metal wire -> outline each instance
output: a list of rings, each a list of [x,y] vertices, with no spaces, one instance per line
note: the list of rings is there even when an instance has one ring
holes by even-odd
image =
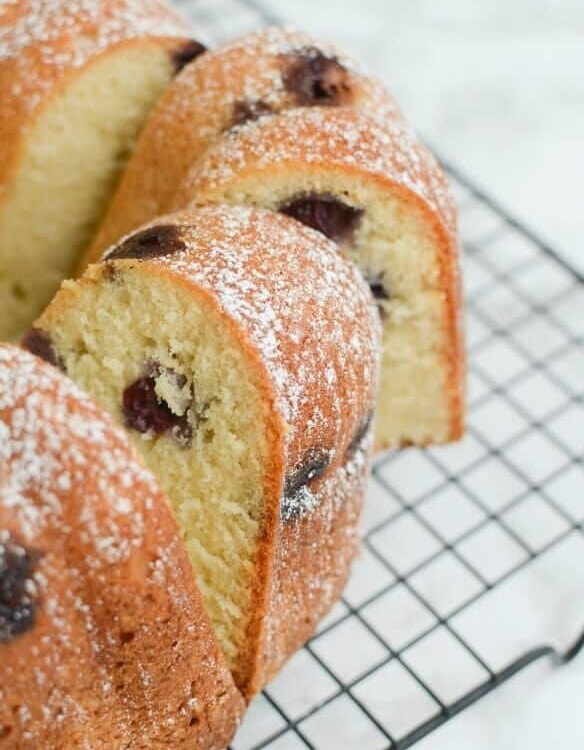
[[[269,686],[248,721],[257,727],[235,738],[233,750],[308,748],[322,750],[331,747],[331,735],[321,734],[321,726],[349,711],[364,727],[358,740],[336,741],[333,746],[405,750],[531,664],[545,657],[560,665],[574,658],[584,647],[584,632],[563,650],[551,645],[536,645],[501,665],[482,645],[466,639],[460,617],[489,603],[489,597],[576,538],[582,542],[584,507],[578,508],[573,488],[584,480],[580,449],[557,427],[582,412],[584,390],[581,377],[582,328],[571,321],[570,310],[584,317],[583,275],[490,197],[475,187],[454,165],[444,162],[458,196],[465,253],[466,309],[469,326],[470,395],[468,437],[461,447],[391,453],[380,458],[373,467],[371,517],[366,519],[363,547],[369,569],[365,595],[354,596],[349,588],[342,602],[298,657],[326,687],[313,701],[292,701],[280,687]],[[181,0],[179,4],[213,42],[278,20],[277,15],[261,0]],[[425,707],[416,721],[394,731],[366,688],[372,684],[391,692],[390,672],[399,676]],[[439,649],[419,664],[412,655],[430,643],[438,638],[480,676],[460,694],[450,695],[431,670],[445,671]],[[376,654],[371,663],[349,675],[337,649],[331,656],[323,644],[346,629],[359,634],[361,646]],[[420,585],[420,580],[443,565],[470,584],[466,594],[448,605],[434,601],[437,593]],[[392,644],[380,613],[393,596],[416,614],[411,636]],[[505,476],[506,498],[495,497],[482,480],[483,472]],[[411,550],[394,545],[399,539],[418,540]],[[466,517],[464,524],[452,513],[455,502]],[[450,493],[440,513],[434,506]],[[500,549],[508,549],[508,559],[502,565]],[[521,524],[521,513],[528,513],[530,524]]]

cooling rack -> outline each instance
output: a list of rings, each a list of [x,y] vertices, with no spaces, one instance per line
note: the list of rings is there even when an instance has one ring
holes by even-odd
[[[382,455],[374,466],[363,518],[363,551],[342,599],[313,638],[253,704],[231,750],[354,750],[405,750],[532,663],[547,656],[560,665],[574,657],[584,645],[584,582],[582,578],[584,499],[584,349],[582,345],[584,303],[583,276],[449,164],[444,164],[450,175],[460,210],[469,361],[468,434],[461,444],[422,451],[413,449]],[[215,42],[278,21],[276,14],[256,0],[176,0],[210,42]]]

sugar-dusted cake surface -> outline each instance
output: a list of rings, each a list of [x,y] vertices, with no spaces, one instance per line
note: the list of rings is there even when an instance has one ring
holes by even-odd
[[[121,750],[125,748],[223,748],[231,738],[243,707],[216,641],[195,584],[192,569],[165,496],[119,427],[65,376],[35,356],[9,345],[0,345],[0,749],[27,750],[42,748]],[[51,348],[37,339],[37,347],[51,360]]]
[[[134,155],[83,263],[98,259],[105,250],[127,233],[168,210],[177,187],[193,165],[213,142],[248,121],[262,118],[295,107],[345,107],[359,110],[383,121],[401,118],[396,104],[380,81],[364,72],[358,63],[332,45],[301,32],[280,28],[268,28],[229,42],[199,57],[177,76],[150,116],[140,138]]]

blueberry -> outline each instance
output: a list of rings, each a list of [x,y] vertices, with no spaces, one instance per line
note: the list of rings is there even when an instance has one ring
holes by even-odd
[[[31,585],[35,568],[40,556],[38,553],[27,549],[9,539],[8,541],[0,541],[0,643],[9,641],[33,628],[36,620],[36,603],[31,592],[35,590]]]
[[[312,47],[307,47],[292,55],[283,55],[284,61],[283,83],[286,89],[294,94],[298,105],[303,106],[317,105],[322,106],[332,106],[346,104],[351,92],[350,86],[348,82],[348,71],[339,61],[336,57],[326,55],[316,48]]]

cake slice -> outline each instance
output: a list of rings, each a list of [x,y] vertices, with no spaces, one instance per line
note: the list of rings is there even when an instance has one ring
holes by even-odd
[[[364,493],[378,363],[379,323],[372,297],[356,269],[322,235],[280,214],[245,208],[214,207],[160,219],[126,239],[100,263],[92,265],[78,282],[66,282],[25,340],[25,346],[59,365],[124,426],[171,499],[212,622],[239,688],[247,698],[262,688],[292,653],[305,642],[341,592],[358,545],[357,523]]]
[[[227,43],[199,57],[177,76],[151,114],[141,135],[134,155],[85,260],[97,260],[106,249],[127,233],[167,211],[176,189],[194,163],[217,138],[249,121],[291,108],[320,106],[353,108],[384,120],[400,117],[396,105],[381,82],[363,72],[356,63],[333,46],[307,34],[280,28],[268,28]]]
[[[187,25],[163,0],[22,0],[0,3],[0,303],[0,338],[15,338],[23,332],[46,305],[64,277],[71,274],[103,214],[147,114],[177,71],[204,48],[190,39]]]
[[[377,403],[377,448],[442,443],[460,438],[463,428],[464,396],[464,358],[456,212],[445,175],[433,157],[397,119],[383,125],[352,109],[316,107],[290,110],[246,124],[222,137],[196,165],[174,197],[174,207],[217,202],[260,206],[284,213],[315,229],[336,242],[341,252],[357,264],[376,298],[383,329],[382,382]]]

